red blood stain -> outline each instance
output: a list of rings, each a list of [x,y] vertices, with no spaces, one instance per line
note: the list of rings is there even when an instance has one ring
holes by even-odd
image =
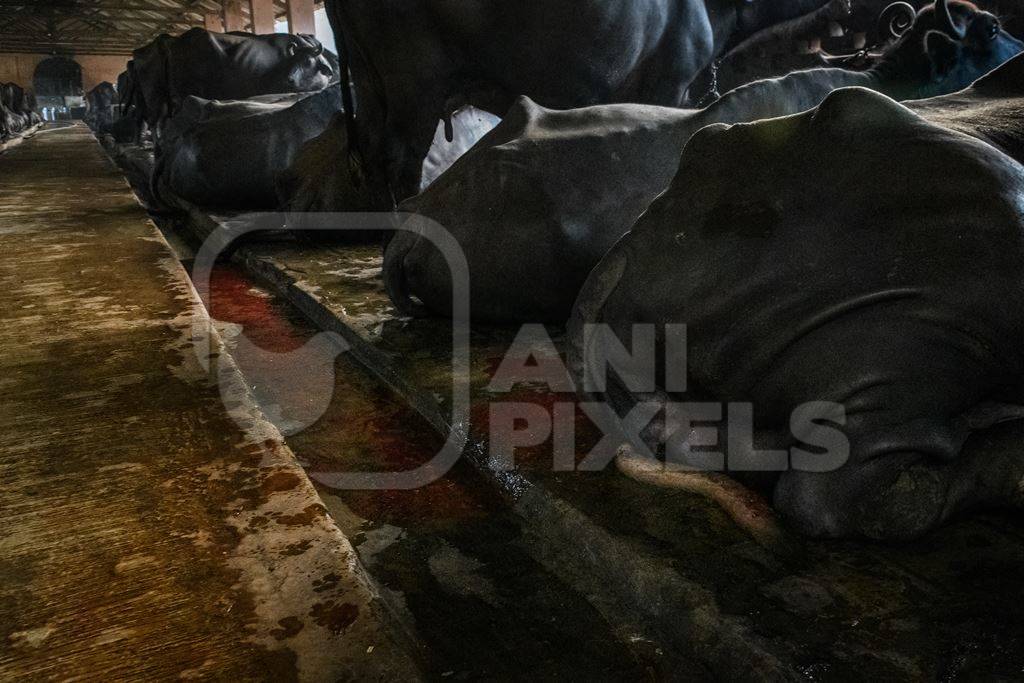
[[[433,461],[445,442],[398,397],[384,391],[342,367],[332,406],[315,427],[290,439],[311,474],[345,471],[408,471],[426,464],[430,484],[413,490],[337,491],[353,511],[363,518],[404,527],[416,524],[456,525],[463,521],[488,515],[500,506],[494,492],[465,465],[446,473]],[[286,353],[303,347],[317,332],[295,318],[289,307],[257,288],[239,268],[231,264],[218,264],[211,274],[209,302],[211,313],[216,319],[241,325],[248,340],[267,351]],[[520,402],[540,405],[550,417],[557,402],[576,403],[576,395],[553,393],[543,386],[529,385],[515,388],[511,393],[477,398],[471,409],[472,433],[486,442],[490,439],[489,415],[491,402]],[[525,469],[550,469],[552,465],[552,442],[550,438],[542,445],[516,449],[516,466]],[[598,440],[601,434],[579,409],[574,407],[573,418],[578,462]],[[487,375],[493,376],[502,362],[501,356],[487,358]],[[312,520],[284,520],[306,523]]]
[[[218,320],[242,325],[244,334],[251,342],[268,351],[287,353],[300,348],[316,334],[297,325],[289,317],[287,308],[276,301],[264,291],[254,287],[252,282],[238,267],[231,264],[217,264],[211,272],[209,302],[211,316]]]
[[[331,407],[315,426],[289,439],[311,474],[360,471],[405,472],[426,464],[430,484],[413,490],[345,491],[338,492],[355,513],[367,519],[403,526],[417,523],[456,524],[464,519],[486,515],[496,504],[486,485],[465,471],[452,475],[431,463],[445,442],[398,397],[380,389],[353,367],[342,362]],[[268,351],[284,353],[298,349],[317,333],[301,320],[296,320],[287,305],[253,287],[251,280],[233,264],[218,264],[210,275],[210,311],[216,319],[242,325],[245,336],[254,344]],[[236,357],[244,372],[255,382],[271,375],[259,364],[267,359]],[[283,406],[302,401],[302,387],[277,387],[274,396]],[[309,523],[309,519],[287,519],[282,523]]]
[[[343,491],[337,492],[350,508],[361,517],[402,527],[427,524],[448,525],[487,515],[496,508],[498,501],[487,485],[463,466],[447,472],[435,459],[444,446],[444,441],[420,418],[394,398],[379,395],[374,403],[359,410],[332,410],[316,428],[329,432],[345,428],[350,435],[358,435],[363,447],[353,444],[342,445],[340,452],[324,453],[308,466],[311,472],[328,474],[337,470],[355,471],[404,472],[423,467],[428,484],[411,490]]]

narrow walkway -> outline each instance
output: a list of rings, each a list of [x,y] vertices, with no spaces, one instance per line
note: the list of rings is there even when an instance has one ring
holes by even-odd
[[[410,679],[416,674],[361,570],[346,538],[337,530],[281,436],[260,416],[229,358],[214,352],[220,384],[200,365],[190,339],[193,315],[204,315],[185,274],[113,165],[86,128],[46,131],[0,157],[0,475],[0,680],[89,678],[97,680],[194,677],[226,679]]]

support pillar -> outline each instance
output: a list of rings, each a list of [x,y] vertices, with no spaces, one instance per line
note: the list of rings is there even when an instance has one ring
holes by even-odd
[[[253,28],[253,32],[260,35],[275,33],[275,13],[274,0],[250,0],[250,5]]]
[[[222,16],[220,13],[206,13],[204,16],[204,26],[207,31],[220,33],[224,31],[224,26]]]
[[[226,31],[230,32],[235,31],[243,31],[246,29],[244,16],[242,10],[242,0],[224,0],[223,4],[224,12],[224,22]]]
[[[314,5],[314,0],[288,0],[288,15],[289,31],[293,34],[315,34]]]

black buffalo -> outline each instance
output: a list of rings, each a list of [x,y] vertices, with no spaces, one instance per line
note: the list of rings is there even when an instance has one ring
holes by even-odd
[[[373,210],[390,201],[374,194],[370,185],[353,182],[349,165],[339,162],[348,152],[347,126],[343,115],[339,115],[322,135],[305,144],[280,184],[280,204],[295,212],[324,212]],[[497,117],[468,105],[452,114],[450,124],[438,126],[433,143],[422,165],[421,190],[428,187],[500,122]]]
[[[4,126],[1,131],[8,137],[20,133],[42,121],[35,108],[34,97],[22,87],[14,83],[0,83],[0,126]]]
[[[258,36],[244,33],[215,33],[195,28],[177,37],[162,35],[150,44],[135,51],[130,64],[131,102],[143,120],[154,130],[190,96],[211,100],[240,100],[273,93],[313,92],[321,90],[337,77],[337,61],[313,36],[276,34]]]
[[[193,97],[186,100],[179,112],[166,126],[153,177],[154,194],[160,198],[170,193],[193,204],[211,208],[256,210],[277,208],[277,176],[289,167],[302,145],[322,132],[341,107],[340,87],[334,85],[314,94],[278,95],[263,101],[212,102]]]
[[[119,75],[116,86],[118,106],[116,120],[111,130],[116,142],[124,144],[133,143],[141,143],[147,129],[146,124],[133,94],[135,86],[132,76],[132,65],[129,61],[128,68]]]
[[[21,117],[17,116],[8,103],[8,97],[6,96],[4,84],[0,84],[0,140],[5,140],[17,134],[22,128],[22,121]]]
[[[518,95],[525,95],[550,108],[572,108],[604,103],[633,102],[680,107],[694,77],[732,44],[765,27],[799,17],[827,5],[831,0],[559,0],[544,2],[510,2],[498,0],[327,0],[326,7],[344,61],[350,66],[355,94],[348,134],[353,146],[349,160],[359,181],[365,180],[385,209],[389,199],[402,200],[418,192],[422,165],[438,122],[467,102],[502,116]]]
[[[37,97],[34,90],[26,89],[25,91],[24,100],[26,108],[29,113],[30,121],[31,125],[38,125],[43,123],[43,119],[39,109]]]
[[[640,430],[635,423],[618,463],[624,471],[651,483],[690,489],[704,475],[663,468],[661,460],[702,468],[726,466],[731,475],[758,483],[785,518],[808,535],[899,540],[917,537],[961,511],[979,505],[1024,503],[1024,459],[1019,450],[1020,427],[994,424],[1024,417],[1024,279],[1024,165],[1024,57],[1019,57],[963,93],[910,104],[916,112],[860,87],[837,91],[811,112],[748,124],[708,127],[690,139],[673,183],[592,273],[576,304],[569,328],[569,361],[577,386],[625,415],[642,402],[664,410]],[[639,325],[652,324],[662,353],[649,387],[613,371],[602,387],[600,361],[608,342],[597,322],[629,349]],[[700,404],[750,405],[753,418],[723,409],[717,432],[693,431],[688,423]],[[677,331],[687,325],[687,344],[665,344],[667,330]],[[818,402],[817,423],[793,416]],[[687,383],[667,387],[666,377],[686,374]]]
[[[866,72],[823,68],[754,83],[735,90],[704,110],[696,111],[634,105],[609,105],[565,111],[546,110],[524,99],[498,127],[425,192],[403,203],[400,209],[432,218],[451,232],[465,252],[470,267],[472,315],[477,319],[498,322],[565,322],[577,292],[591,269],[672,179],[684,144],[694,132],[712,123],[751,121],[811,109],[835,88],[857,85],[877,90],[901,100],[957,91],[1022,49],[1021,43],[1001,30],[995,17],[956,1],[938,12],[933,8],[903,16],[902,22],[916,21],[876,67]],[[452,298],[447,263],[427,239],[403,231],[390,243],[385,258],[385,283],[396,306],[411,315],[449,314]]]
[[[125,98],[127,93],[129,93],[132,88],[132,84],[130,70],[127,69],[118,75],[116,86],[116,90],[118,94],[118,101],[121,102],[122,98]]]
[[[102,82],[87,93],[86,98],[87,109],[85,119],[92,129],[100,134],[105,134],[111,131],[117,118],[118,93],[114,85],[109,82]]]

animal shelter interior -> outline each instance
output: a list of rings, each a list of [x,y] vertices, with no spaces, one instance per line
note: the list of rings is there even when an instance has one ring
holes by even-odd
[[[1024,26],[1024,3],[1013,0],[0,0],[0,629],[0,680],[595,681],[1004,681],[1024,678]]]

